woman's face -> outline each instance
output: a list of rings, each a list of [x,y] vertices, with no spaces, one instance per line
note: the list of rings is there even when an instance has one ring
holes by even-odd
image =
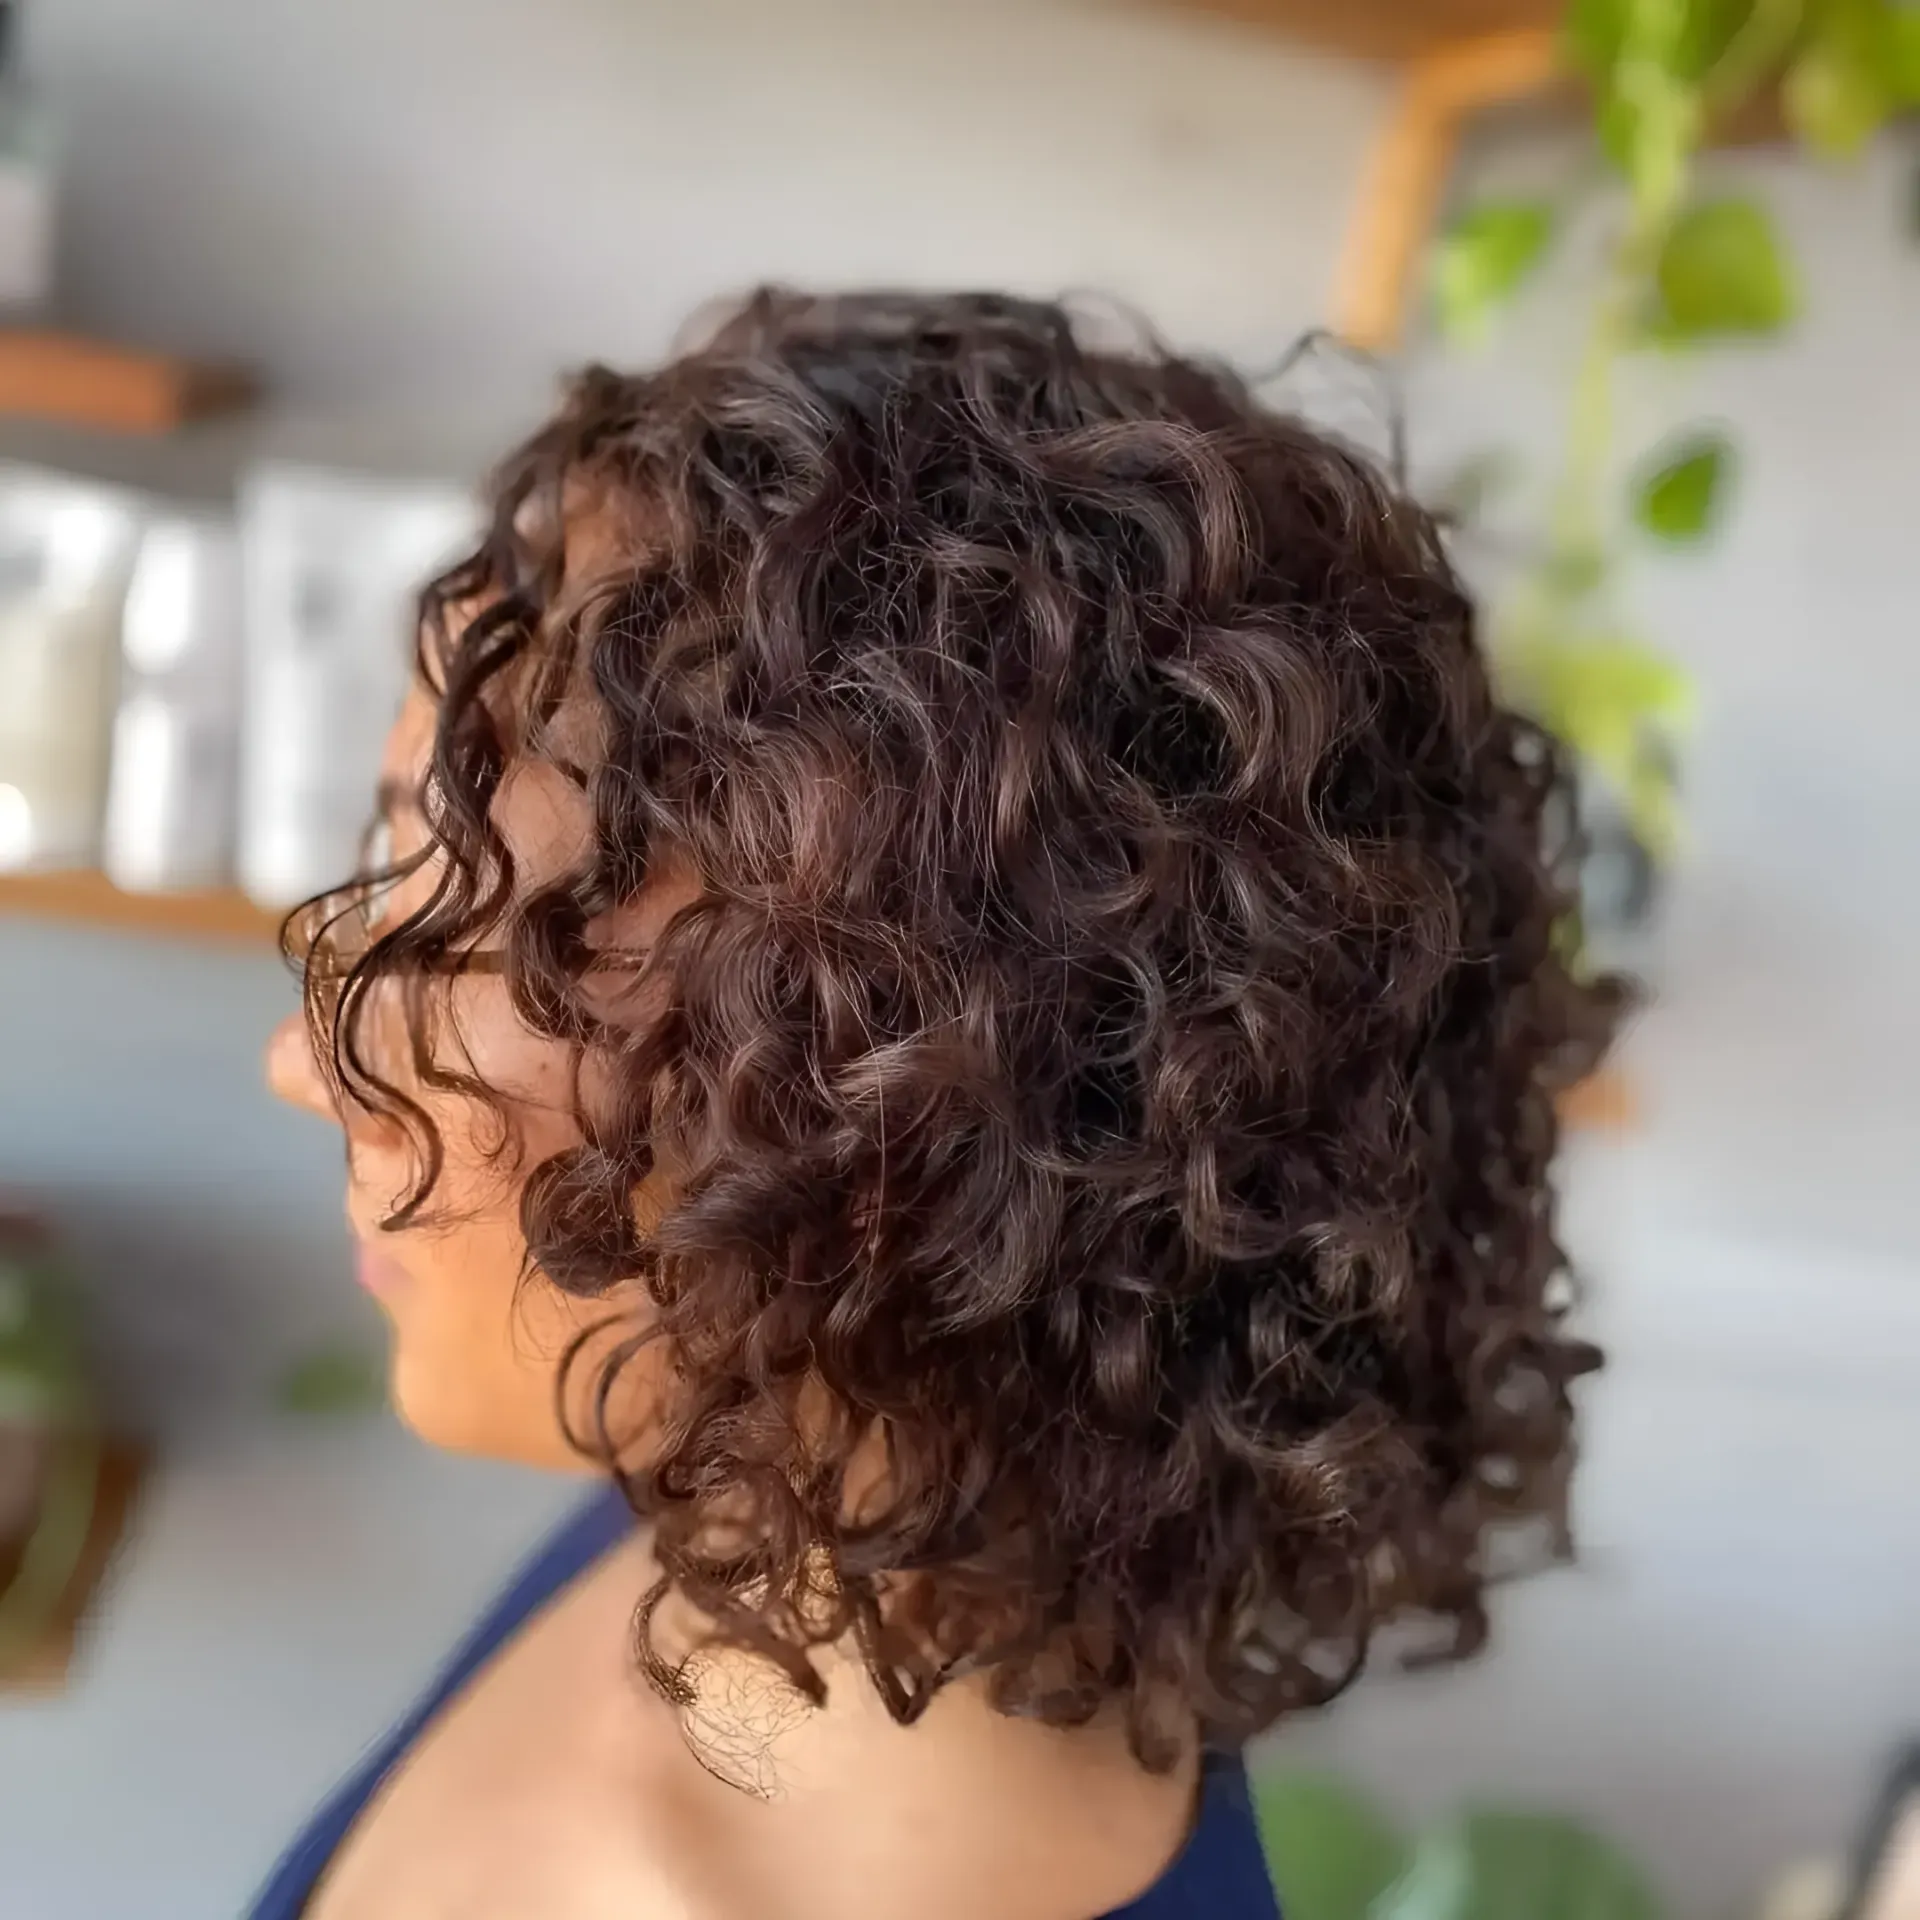
[[[392,982],[378,982],[366,1014],[366,1045],[381,1073],[426,1109],[443,1142],[444,1158],[422,1221],[391,1232],[380,1226],[410,1189],[417,1162],[400,1124],[335,1096],[300,1014],[283,1021],[268,1047],[268,1076],[275,1093],[343,1128],[347,1149],[347,1214],[358,1245],[360,1279],[392,1323],[392,1397],[403,1419],[424,1438],[443,1447],[547,1465],[584,1465],[564,1434],[556,1392],[560,1361],[574,1341],[618,1315],[628,1331],[641,1302],[571,1297],[528,1269],[518,1199],[526,1171],[578,1143],[567,1049],[530,1031],[517,1017],[498,974],[465,974],[449,986],[446,1027],[458,1062],[500,1097],[498,1115],[467,1099],[423,1089],[411,1072],[403,1014]],[[494,812],[523,872],[552,871],[586,830],[577,790],[547,767],[522,764],[508,774]],[[431,751],[436,709],[430,693],[416,686],[391,732],[382,771],[383,819],[396,865],[418,852],[430,837],[416,801]],[[397,921],[433,891],[431,861],[381,897],[375,910],[383,921]],[[631,936],[644,939],[692,890],[667,888],[637,904]],[[644,1381],[623,1375],[623,1389],[644,1392]]]

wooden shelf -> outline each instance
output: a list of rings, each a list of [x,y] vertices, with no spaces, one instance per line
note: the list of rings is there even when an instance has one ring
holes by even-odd
[[[253,381],[241,370],[228,366],[206,365],[49,331],[0,329],[0,416],[37,419],[134,435],[166,433],[191,421],[238,409],[253,398]]]
[[[12,915],[210,943],[272,948],[282,919],[235,892],[139,896],[122,892],[97,873],[67,874],[0,876],[0,920]],[[1603,1068],[1565,1093],[1559,1105],[1563,1122],[1569,1129],[1585,1132],[1626,1132],[1639,1124],[1639,1106],[1633,1084],[1614,1068]]]
[[[89,872],[0,875],[0,917],[14,916],[108,928],[203,942],[272,947],[282,917],[229,890],[170,894],[138,894],[121,891],[100,874]]]

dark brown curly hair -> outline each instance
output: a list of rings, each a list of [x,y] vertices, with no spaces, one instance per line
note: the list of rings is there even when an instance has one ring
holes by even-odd
[[[1263,403],[1231,371],[1138,341],[1100,346],[1059,306],[983,295],[818,298],[763,292],[658,371],[585,374],[564,407],[495,477],[484,544],[425,593],[421,660],[440,701],[426,806],[440,876],[432,900],[337,968],[309,967],[309,1003],[352,1095],[409,1121],[422,1153],[409,1219],[432,1193],[440,1146],[419,1099],[378,1072],[359,1034],[374,982],[406,980],[423,1083],[486,1097],[432,1042],[434,983],[489,956],[528,1026],[575,1049],[582,1146],[524,1172],[522,1219],[536,1274],[570,1293],[652,1302],[598,1368],[590,1447],[651,1525],[663,1581],[817,1694],[812,1648],[852,1634],[891,1712],[910,1721],[951,1678],[985,1670],[1001,1707],[1069,1725],[1118,1703],[1147,1764],[1166,1764],[1192,1726],[1230,1742],[1336,1693],[1390,1620],[1437,1617],[1443,1658],[1479,1644],[1493,1554],[1514,1528],[1562,1550],[1573,1378],[1596,1357],[1562,1330],[1569,1289],[1551,1218],[1557,1094],[1598,1058],[1615,999],[1562,964],[1556,829],[1567,791],[1554,744],[1499,702],[1433,520],[1361,456]],[[518,874],[493,810],[504,774],[524,759],[556,766],[585,796],[592,837],[567,872]],[[698,887],[645,955],[619,956],[591,931],[670,869]],[[644,1442],[607,1429],[620,1369],[648,1346],[670,1356],[670,1389]],[[632,1196],[657,1162],[674,1171],[665,1215],[641,1226]],[[646,991],[609,997],[602,975],[626,964]]]

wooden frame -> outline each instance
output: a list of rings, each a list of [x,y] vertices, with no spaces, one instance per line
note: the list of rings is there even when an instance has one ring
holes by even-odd
[[[1375,353],[1398,346],[1412,302],[1422,252],[1433,229],[1465,130],[1475,116],[1490,108],[1552,93],[1565,81],[1557,33],[1541,28],[1493,35],[1429,53],[1407,64],[1392,115],[1371,156],[1340,271],[1334,309],[1336,331],[1352,345]]]
[[[1435,46],[1403,62],[1395,105],[1371,155],[1339,272],[1334,305],[1335,331],[1350,344],[1373,353],[1398,347],[1415,300],[1422,252],[1432,234],[1463,138],[1478,114],[1505,106],[1577,94],[1578,81],[1566,66],[1557,29],[1531,26]],[[1709,143],[1725,146],[1760,145],[1783,138],[1786,124],[1777,90],[1764,90],[1708,124]]]

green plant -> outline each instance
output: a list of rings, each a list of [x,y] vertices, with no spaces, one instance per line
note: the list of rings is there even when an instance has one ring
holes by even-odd
[[[70,1290],[42,1242],[35,1236],[8,1226],[0,1227],[0,1429],[33,1443],[41,1465],[33,1515],[12,1556],[12,1573],[0,1591],[0,1672],[28,1653],[51,1624],[80,1563],[92,1525],[99,1478],[101,1448]]]
[[[303,1354],[289,1365],[278,1380],[275,1401],[282,1411],[304,1415],[343,1415],[369,1412],[384,1404],[386,1396],[384,1369],[380,1361],[360,1348],[327,1346]]]
[[[1598,144],[1614,175],[1619,207],[1570,397],[1564,461],[1544,519],[1493,621],[1497,655],[1513,696],[1565,742],[1618,805],[1642,849],[1663,859],[1676,841],[1675,746],[1691,705],[1688,677],[1638,634],[1620,585],[1623,537],[1630,529],[1670,547],[1699,544],[1723,523],[1738,464],[1733,440],[1720,430],[1683,426],[1635,466],[1624,513],[1616,503],[1619,367],[1632,354],[1777,335],[1797,315],[1799,278],[1764,205],[1748,196],[1699,194],[1695,162],[1712,129],[1776,90],[1796,137],[1820,157],[1847,158],[1891,116],[1920,104],[1920,0],[1570,0],[1563,30],[1570,59],[1590,88]],[[1505,199],[1468,208],[1440,239],[1434,270],[1435,314],[1448,340],[1478,344],[1550,250],[1562,213],[1552,201]]]
[[[1659,1920],[1662,1908],[1645,1876],[1623,1852],[1597,1834],[1557,1815],[1468,1808],[1406,1836],[1361,1793],[1323,1777],[1281,1774],[1255,1782],[1255,1807],[1271,1871],[1287,1920]]]

